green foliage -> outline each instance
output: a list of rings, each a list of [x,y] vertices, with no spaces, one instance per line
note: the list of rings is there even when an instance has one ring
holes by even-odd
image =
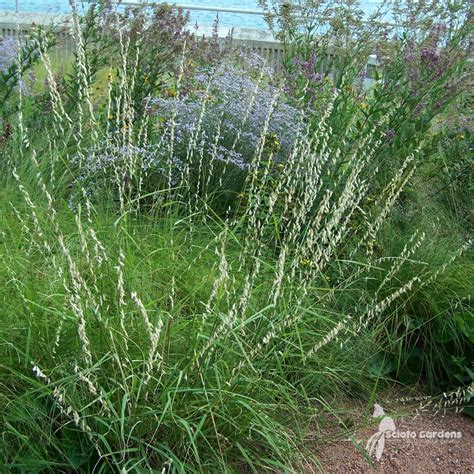
[[[384,375],[391,375],[408,384],[423,380],[433,392],[459,386],[469,386],[472,382],[474,355],[472,349],[472,318],[474,314],[471,298],[473,288],[471,275],[473,270],[473,260],[471,252],[463,260],[452,263],[449,269],[430,286],[413,294],[408,300],[403,308],[394,308],[392,318],[380,322],[379,332],[389,339],[389,348],[385,355]],[[426,225],[426,239],[417,257],[425,267],[427,272],[449,258],[454,238],[453,234],[456,224],[445,216],[445,232],[431,225]],[[393,231],[401,232],[399,225],[390,229],[383,243],[386,252],[395,252],[396,245],[401,245],[403,237],[399,235],[394,240]],[[400,278],[409,279],[415,264],[407,266],[400,274]],[[423,223],[417,222],[417,228],[423,227]]]
[[[35,63],[39,60],[40,56],[53,47],[56,40],[55,35],[39,27],[32,30],[32,34],[26,39],[22,45],[18,45],[14,40],[7,39],[3,39],[0,45],[1,50],[0,61],[0,97],[1,117],[2,121],[6,121],[11,114],[17,111],[14,102],[11,98],[17,88],[22,87],[24,93],[28,92],[26,83],[24,79],[29,71],[31,71]]]
[[[375,39],[349,4],[347,22],[336,21],[339,10],[332,10],[332,33],[319,38],[317,25],[301,33],[286,15],[291,34],[285,36],[287,80],[297,87],[281,91],[273,77],[260,83],[242,78],[254,95],[226,94],[227,77],[214,106],[216,52],[200,58],[209,82],[195,81],[191,58],[198,43],[183,30],[187,18],[169,6],[152,9],[149,18],[139,9],[118,16],[103,3],[81,19],[74,15],[75,56],[65,76],[56,79],[46,50],[39,55],[47,80],[44,88],[27,97],[16,86],[6,90],[10,104],[21,98],[0,143],[0,320],[1,470],[25,472],[156,472],[300,471],[306,451],[305,438],[311,424],[346,397],[373,399],[376,387],[391,379],[447,391],[450,404],[467,404],[472,396],[472,258],[466,212],[470,138],[443,124],[463,86],[466,47],[465,24],[433,39],[431,23],[420,37],[406,32],[380,45],[383,52],[373,87],[367,92],[357,83]],[[240,150],[239,174],[224,175],[222,167],[232,165],[215,152],[221,139],[229,151]],[[434,186],[446,180],[459,199],[432,197]],[[286,127],[278,103],[280,96],[292,123]],[[333,37],[338,42],[336,55],[324,61]],[[234,113],[228,124],[216,120],[216,116]],[[150,103],[167,109],[162,113],[150,113]],[[12,65],[20,82],[27,70]],[[454,175],[440,176],[439,162]],[[179,116],[178,106],[184,97],[185,111]],[[180,120],[192,106],[191,120]],[[186,140],[180,141],[180,130],[187,130]],[[8,70],[0,80],[9,85]],[[293,140],[283,142],[285,129]],[[315,46],[317,57],[306,57]],[[272,129],[277,113],[281,124]]]

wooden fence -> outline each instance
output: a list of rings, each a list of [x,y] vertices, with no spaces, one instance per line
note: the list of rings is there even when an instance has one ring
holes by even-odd
[[[59,14],[16,12],[8,12],[0,11],[0,37],[16,38],[20,39],[28,35],[34,25],[52,28],[57,33],[60,51],[66,55],[71,53],[73,46],[70,33],[71,23],[71,15]],[[259,54],[270,66],[280,67],[283,57],[283,47],[273,36],[269,30],[249,28],[237,28],[219,27],[218,36],[222,43],[231,35],[233,47],[249,50]],[[199,26],[199,34],[209,36],[213,34],[213,28],[209,26]],[[376,66],[375,57],[370,57],[368,66],[369,74]],[[240,9],[225,9],[236,13]],[[205,7],[192,7],[196,9]]]

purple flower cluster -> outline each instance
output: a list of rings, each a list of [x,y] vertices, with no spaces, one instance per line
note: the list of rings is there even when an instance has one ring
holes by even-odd
[[[184,169],[190,170],[191,174],[207,160],[213,159],[225,164],[228,172],[246,172],[264,136],[265,140],[264,154],[272,152],[276,162],[282,162],[291,154],[297,134],[300,112],[276,97],[280,94],[268,77],[259,82],[245,69],[225,63],[213,70],[197,74],[194,79],[194,92],[178,97],[157,97],[148,101],[149,113],[158,125],[157,133],[147,146],[120,146],[107,143],[93,151],[75,164],[82,172],[76,183],[93,194],[103,188],[104,182],[114,186],[118,177],[123,177],[125,186],[132,192],[139,175],[142,190],[154,191],[169,184],[169,178],[173,187],[182,181]],[[264,127],[268,119],[270,124],[267,131]]]
[[[0,75],[6,73],[11,66],[18,60],[18,55],[20,50],[20,46],[17,40],[12,38],[4,37],[0,39]],[[20,87],[23,94],[28,94],[29,89],[25,80],[19,79],[18,86]],[[31,71],[29,77],[32,83],[34,80],[34,75]]]
[[[314,52],[308,60],[303,60],[298,57],[293,60],[294,66],[297,66],[303,74],[306,79],[311,82],[314,81],[319,82],[325,77],[322,73],[317,71],[317,57]]]
[[[318,97],[322,89],[322,86],[326,75],[321,70],[321,59],[314,53],[308,58],[296,57],[292,59],[292,64],[288,79],[287,85],[285,89],[285,93],[298,93],[303,89],[305,89],[305,94],[310,103],[313,103]]]
[[[96,149],[84,157],[72,159],[73,164],[80,166],[81,173],[76,180],[76,184],[85,189],[89,196],[93,195],[104,187],[104,182],[113,186],[120,175],[127,186],[132,186],[130,172],[141,179],[145,187],[151,187],[156,191],[159,179],[166,184],[169,176],[171,180],[171,185],[176,185],[179,181],[184,167],[182,162],[176,157],[170,159],[166,149],[159,144],[150,144],[145,147],[133,145],[121,146],[106,144],[102,148]],[[75,208],[75,203],[80,198],[80,194],[72,197],[69,204],[71,208]],[[149,177],[153,178],[150,183]]]
[[[431,35],[421,48],[410,42],[405,49],[403,58],[408,68],[408,76],[411,81],[426,80],[425,76],[436,79],[442,77],[452,64],[452,60],[439,40],[439,35]]]
[[[385,136],[387,140],[387,142],[391,142],[395,136],[395,131],[392,129],[388,129],[385,134]]]
[[[199,145],[204,154],[235,165],[244,170],[251,160],[264,132],[264,125],[270,113],[271,104],[277,90],[269,80],[264,80],[259,84],[245,70],[224,62],[216,70],[197,74],[195,80],[197,91],[192,95],[183,96],[177,100],[172,98],[155,98],[150,101],[150,112],[165,123],[165,133],[175,113],[175,142],[183,153],[193,136],[204,108],[198,139]],[[270,117],[268,133],[277,140],[279,146],[274,150],[276,161],[283,161],[291,152],[294,142],[298,125],[298,110],[279,99]]]
[[[438,52],[432,48],[422,48],[420,52],[420,59],[423,64],[429,67],[436,66],[440,58],[440,56]]]
[[[462,59],[462,51],[453,50],[449,43],[442,38],[445,30],[445,25],[437,23],[428,33],[422,42],[410,41],[405,44],[402,51],[402,59],[405,67],[408,92],[407,97],[418,103],[413,111],[415,117],[435,113],[443,109],[452,99],[456,93],[456,89],[460,84],[452,84],[453,66]]]
[[[18,42],[11,38],[5,37],[0,41],[0,72],[2,73],[6,72],[9,67],[14,63],[17,58],[18,54]]]

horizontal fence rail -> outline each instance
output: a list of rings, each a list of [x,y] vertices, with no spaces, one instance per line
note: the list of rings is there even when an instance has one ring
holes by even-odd
[[[168,4],[187,11],[224,13],[237,14],[265,17],[266,13],[261,9],[247,9],[219,6],[194,5],[174,3],[173,0],[165,1],[152,1],[144,0],[140,1],[128,0],[110,0],[112,5],[123,6],[131,6],[152,7],[156,5],[163,5]],[[382,26],[398,27],[399,25],[388,21],[374,20],[362,21],[362,23],[367,24],[373,23]],[[20,0],[12,0],[15,4],[16,13],[19,13],[21,7]],[[97,0],[78,0],[82,3],[92,4],[97,3]],[[301,8],[296,5],[293,5],[293,8]],[[417,26],[412,26],[411,29],[417,29]],[[324,20],[324,16],[320,19]]]
[[[34,26],[40,26],[54,31],[57,37],[58,43],[56,49],[61,56],[68,56],[73,50],[74,46],[70,32],[71,19],[70,15],[62,14],[36,13],[21,13],[0,11],[0,48],[1,46],[2,38],[11,38],[20,42],[29,36]]]
[[[168,3],[172,4],[175,8],[180,8],[184,10],[195,11],[202,11],[222,13],[231,13],[264,16],[265,14],[263,10],[234,8],[215,6],[194,5],[182,4],[174,4],[171,2]],[[125,1],[120,2],[116,1],[112,1],[113,4],[119,4],[122,6],[136,6],[149,7],[155,5],[166,4],[167,2],[147,2]],[[95,3],[94,0],[86,0],[87,3]]]
[[[70,54],[74,47],[70,32],[71,19],[70,15],[64,14],[38,13],[25,13],[4,12],[0,11],[0,37],[22,38],[28,35],[34,25],[52,28],[58,34],[59,46],[65,55]],[[218,27],[218,37],[221,44],[225,44],[230,36],[233,47],[256,53],[262,57],[269,65],[277,68],[281,67],[283,59],[283,45],[275,39],[269,30],[253,28]],[[203,11],[257,14],[257,10],[249,10],[221,7],[213,7],[178,5],[184,9],[191,9]],[[141,6],[148,7],[154,4],[163,4],[164,2],[143,3],[127,1],[129,2],[113,2],[128,6]],[[209,26],[199,27],[199,33],[204,36],[212,36],[215,32],[213,27]],[[377,64],[375,55],[368,60],[368,77],[370,78]],[[86,3],[96,3],[91,0]],[[259,10],[258,14],[263,15]]]
[[[150,6],[169,3],[178,8],[182,8],[183,10],[212,12],[221,13],[228,13],[264,16],[263,10],[253,9],[232,8],[221,6],[190,5],[186,4],[176,4],[171,1],[169,2],[151,2],[129,1],[121,1],[113,0],[112,3],[117,5],[126,6],[135,6],[152,7]],[[15,8],[17,14],[20,10],[20,0],[14,0]],[[97,3],[93,0],[85,0],[85,3]]]

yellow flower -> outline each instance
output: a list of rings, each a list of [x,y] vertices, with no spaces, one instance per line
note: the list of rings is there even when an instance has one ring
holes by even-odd
[[[344,87],[347,92],[351,94],[353,93],[354,89],[352,85],[348,84],[347,83]]]
[[[360,105],[360,107],[363,109],[361,110],[366,110],[369,106],[370,105],[366,102],[362,102]]]
[[[465,135],[463,134],[459,134],[458,137],[459,139],[464,140],[465,139]]]
[[[304,258],[300,260],[300,264],[303,266],[307,266],[310,265],[311,262],[312,261],[306,258]]]
[[[281,146],[276,133],[272,132],[266,136],[266,140],[265,145],[273,152],[278,152]]]

